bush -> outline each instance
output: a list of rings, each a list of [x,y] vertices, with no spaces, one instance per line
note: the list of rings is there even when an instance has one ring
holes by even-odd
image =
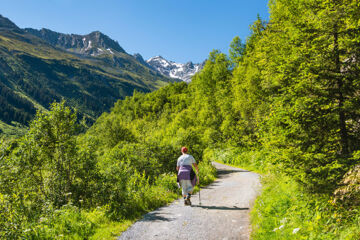
[[[343,240],[358,239],[360,231],[360,215],[358,211],[350,212],[340,205],[334,204],[329,196],[324,194],[317,194],[319,195],[310,194],[302,189],[300,185],[290,178],[278,173],[265,176],[262,181],[263,188],[262,193],[257,199],[251,215],[253,229],[252,238],[261,240],[276,239],[296,240],[300,239],[319,240],[331,240],[338,239]]]
[[[199,163],[199,175],[200,185],[203,186],[207,185],[214,181],[216,177],[216,170],[212,165],[210,160],[206,159],[203,160],[203,161]]]
[[[94,234],[96,227],[94,223],[89,220],[84,212],[77,207],[70,205],[66,205],[61,208],[56,210],[52,210],[46,215],[40,218],[38,224],[31,228],[26,230],[24,235],[25,239],[80,239],[87,239]]]
[[[4,195],[0,193],[0,239],[18,239],[22,237],[25,226],[27,219],[22,210],[21,198],[17,195],[7,196],[9,195]]]
[[[176,174],[175,174],[163,173],[165,174],[161,174],[157,179],[155,185],[163,188],[166,190],[174,193],[178,192],[178,186],[176,180],[177,179]]]
[[[222,149],[218,148],[208,149],[205,151],[204,158],[208,159],[208,160],[221,162],[227,164],[233,165],[251,170],[263,171],[270,166],[265,165],[266,153],[262,150],[250,150],[243,148],[226,148]]]

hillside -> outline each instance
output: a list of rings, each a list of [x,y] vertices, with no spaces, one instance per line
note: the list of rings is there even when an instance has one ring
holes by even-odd
[[[15,125],[19,123],[26,126],[31,118],[32,119],[37,109],[48,109],[52,102],[64,99],[72,106],[77,108],[80,116],[85,116],[92,123],[101,113],[110,109],[114,102],[127,96],[132,95],[134,90],[142,92],[150,92],[175,80],[165,77],[141,63],[122,49],[119,44],[100,32],[94,32],[86,36],[61,34],[48,30],[20,29],[8,19],[0,16],[0,103],[2,107],[0,114],[0,121],[8,125]],[[67,47],[68,41],[78,43],[79,45]],[[51,42],[52,39],[62,39],[62,42]],[[86,47],[80,46],[85,43]]]

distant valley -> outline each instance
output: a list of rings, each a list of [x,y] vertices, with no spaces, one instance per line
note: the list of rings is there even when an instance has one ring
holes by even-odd
[[[66,100],[69,105],[76,108],[81,118],[85,118],[87,122],[92,123],[102,112],[110,110],[116,100],[132,95],[134,91],[145,92],[150,92],[170,83],[183,80],[189,82],[194,74],[201,69],[200,65],[190,63],[186,64],[178,64],[156,56],[145,62],[139,54],[133,56],[127,53],[118,43],[98,30],[86,35],[68,34],[59,33],[48,29],[39,30],[28,28],[22,29],[8,19],[0,15],[0,103],[1,107],[0,118],[0,132],[6,132],[7,127],[14,126],[26,126],[38,109],[48,109],[52,102]]]

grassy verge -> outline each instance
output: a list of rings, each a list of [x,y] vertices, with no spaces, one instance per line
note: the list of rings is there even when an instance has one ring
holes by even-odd
[[[136,221],[134,220],[124,220],[120,222],[113,222],[106,219],[98,228],[95,233],[90,239],[97,240],[102,240],[115,239],[120,236],[122,232],[123,232]]]
[[[264,165],[263,161],[264,157],[262,152],[254,151],[246,151],[242,149],[236,148],[227,148],[225,149],[210,149],[207,151],[205,156],[209,159],[212,159],[217,162],[225,164],[231,166],[241,168],[261,174],[265,174],[266,171]]]
[[[330,239],[343,240],[351,240],[360,239],[360,215],[357,209],[355,211],[333,204],[331,196],[305,193],[299,185],[290,178],[281,174],[269,174],[262,180],[263,188],[262,194],[257,199],[252,214],[252,221],[253,229],[252,238],[264,240],[267,239],[293,239],[326,240]]]
[[[87,209],[81,209],[78,207],[68,204],[59,209],[51,209],[51,207],[46,211],[47,213],[40,218],[39,222],[31,222],[23,232],[24,239],[77,239],[108,240],[115,239],[132,224],[142,216],[138,213],[133,216],[117,220],[113,220],[108,214],[108,208],[107,206],[95,208],[91,210]],[[166,186],[153,186],[148,189],[146,194],[152,195],[157,194],[158,196],[150,200],[146,197],[141,204],[146,205],[150,207],[142,211],[142,214],[155,209],[178,198],[179,194],[173,192],[166,189]],[[173,181],[176,182],[176,177]]]
[[[226,150],[213,150],[209,153],[215,158],[224,163],[256,172],[261,173],[262,189],[262,194],[257,198],[251,213],[252,234],[251,238],[257,240],[274,240],[278,239],[291,240],[307,239],[312,240],[355,240],[360,239],[360,213],[359,209],[347,209],[343,206],[337,205],[332,202],[332,196],[316,194],[310,194],[304,191],[301,186],[290,177],[276,171],[276,169],[265,164],[261,158],[266,159],[265,153],[253,151],[245,151],[241,149],[228,149]]]

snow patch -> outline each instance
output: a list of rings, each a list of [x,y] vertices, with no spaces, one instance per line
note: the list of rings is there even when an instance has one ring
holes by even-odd
[[[93,43],[89,40],[88,46],[86,47],[85,51],[89,50],[90,48],[91,50],[92,44]]]
[[[110,52],[112,54],[114,54],[110,48],[105,49]]]
[[[167,60],[160,56],[156,56],[147,60],[146,62],[155,69],[162,74],[168,76],[172,78],[177,78],[182,80],[186,82],[190,82],[191,81],[191,77],[199,71],[201,70],[201,65],[199,64],[194,64],[191,62],[185,63],[187,64],[178,63],[171,61]]]

